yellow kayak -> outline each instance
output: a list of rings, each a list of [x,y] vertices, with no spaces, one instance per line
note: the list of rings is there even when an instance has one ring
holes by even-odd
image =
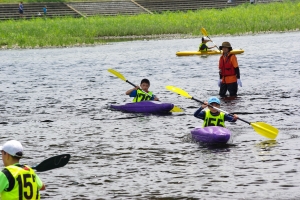
[[[206,51],[180,51],[176,52],[176,55],[179,56],[184,56],[201,55],[209,55],[220,54],[223,52],[221,51],[215,50],[212,50],[208,51],[204,52]],[[239,54],[244,53],[244,50],[242,49],[234,49],[231,51],[229,51],[233,54]]]

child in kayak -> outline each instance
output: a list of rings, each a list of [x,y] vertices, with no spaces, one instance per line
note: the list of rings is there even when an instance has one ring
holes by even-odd
[[[159,99],[150,91],[148,91],[148,90],[150,86],[150,81],[147,79],[142,79],[141,82],[140,86],[137,86],[127,91],[126,90],[126,95],[129,95],[130,97],[134,97],[133,102],[137,102],[144,101],[152,100],[159,101]]]
[[[39,190],[45,190],[45,186],[35,172],[29,166],[25,165],[19,164],[19,160],[23,157],[23,147],[19,141],[14,140],[10,140],[0,147],[3,163],[5,167],[0,173],[0,195],[2,200],[9,199],[40,199]],[[25,192],[19,192],[23,190]]]
[[[206,43],[212,41],[206,37],[202,37],[202,42],[199,47],[199,51],[208,51],[206,50],[211,49],[215,47],[216,47],[216,45],[211,47],[208,47],[206,44]]]
[[[215,109],[207,105],[209,104],[214,107],[219,108],[220,108],[220,100],[216,97],[210,97],[208,101],[209,102],[203,102],[206,103],[201,105],[201,106],[194,114],[195,117],[200,119],[204,120],[203,127],[212,126],[218,126],[225,127],[225,121],[231,122],[235,122],[236,121],[238,117],[236,114],[232,115],[226,114]],[[204,111],[202,110],[207,107],[208,107],[208,110]]]

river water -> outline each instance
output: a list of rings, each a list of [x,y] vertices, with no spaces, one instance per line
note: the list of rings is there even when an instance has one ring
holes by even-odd
[[[113,43],[91,47],[19,50],[0,50],[1,65],[0,70],[0,117],[1,143],[14,138],[21,141],[25,149],[25,157],[22,162],[34,165],[52,156],[68,153],[72,156],[68,164],[61,168],[39,173],[40,177],[48,188],[40,193],[43,199],[209,199],[300,199],[299,153],[300,91],[299,87],[300,63],[300,32],[290,32],[240,36],[213,37],[214,42],[219,45],[224,41],[229,41],[235,49],[241,48],[245,50],[244,54],[237,55],[243,86],[239,90],[237,100],[221,100],[223,110],[238,114],[240,118],[251,122],[262,121],[278,128],[280,132],[275,141],[269,140],[256,133],[250,125],[241,121],[227,125],[234,136],[233,144],[223,147],[210,147],[197,144],[190,139],[190,131],[193,127],[201,125],[202,121],[192,116],[194,112],[201,104],[166,90],[165,85],[172,85],[182,88],[192,96],[203,101],[214,95],[218,95],[218,55],[202,56],[176,57],[176,51],[197,50],[201,38],[146,40]],[[109,109],[110,104],[128,102],[132,100],[124,94],[131,86],[108,72],[109,67],[117,70],[132,82],[138,84],[142,78],[149,78],[151,82],[151,90],[164,102],[171,102],[182,108],[185,112],[162,116],[125,113]]]

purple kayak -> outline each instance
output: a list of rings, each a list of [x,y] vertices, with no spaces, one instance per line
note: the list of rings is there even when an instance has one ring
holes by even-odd
[[[135,113],[143,113],[160,114],[164,114],[168,113],[173,109],[174,105],[174,104],[169,103],[165,103],[157,101],[140,101],[142,102],[130,103],[123,104],[117,105],[111,105],[111,108],[122,111],[126,112]]]
[[[191,130],[192,137],[195,141],[210,144],[226,144],[229,140],[231,136],[231,132],[227,129],[223,127],[215,126],[209,126],[207,127],[197,127]]]

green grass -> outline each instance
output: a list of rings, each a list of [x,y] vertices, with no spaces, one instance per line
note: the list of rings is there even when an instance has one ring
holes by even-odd
[[[195,12],[166,12],[162,14],[144,14],[132,16],[99,17],[81,18],[50,18],[44,19],[40,18],[29,20],[9,20],[0,22],[0,46],[5,46],[9,48],[16,46],[23,48],[32,47],[59,46],[67,46],[99,43],[99,37],[108,36],[129,36],[134,35],[139,36],[146,35],[169,34],[184,34],[201,35],[200,27],[205,27],[209,35],[254,33],[261,32],[299,30],[300,26],[300,1],[279,3],[261,4],[252,5],[246,4],[221,10],[213,9],[200,10]]]

